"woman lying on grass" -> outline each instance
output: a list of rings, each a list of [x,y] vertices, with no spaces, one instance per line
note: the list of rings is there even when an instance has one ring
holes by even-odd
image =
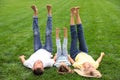
[[[74,61],[71,63],[73,63],[73,67],[77,69],[75,69],[73,70],[79,74],[79,75],[87,77],[95,77],[100,78],[102,76],[100,72],[97,70],[96,70],[98,67],[104,55],[104,52],[102,52],[100,56],[96,61],[89,55],[88,56],[88,51],[84,37],[83,31],[82,24],[79,14],[79,7],[74,7],[76,8],[72,8],[71,11],[70,25],[71,37],[71,44],[70,51],[70,55]],[[79,50],[77,47],[77,39],[79,42]],[[75,16],[76,18],[76,23],[75,25],[74,18]],[[76,28],[77,26],[77,30],[76,32]]]
[[[57,27],[56,32],[56,40],[57,52],[54,57],[55,62],[54,66],[58,68],[58,73],[62,74],[67,73],[72,73],[73,72],[70,68],[69,66],[72,64],[70,63],[72,59],[68,54],[67,47],[67,28],[64,28],[64,39],[62,47],[62,48],[61,50],[61,45],[59,35],[59,31],[60,31]]]

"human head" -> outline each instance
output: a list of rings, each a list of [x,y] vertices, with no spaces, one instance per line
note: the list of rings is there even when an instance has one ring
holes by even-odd
[[[84,74],[90,76],[99,78],[102,77],[101,73],[97,70],[87,70],[89,71],[85,71]]]
[[[84,74],[87,75],[99,78],[102,77],[101,73],[93,67],[90,63],[86,62],[83,64],[84,70]]]
[[[83,62],[83,66],[84,72],[85,70],[88,71],[90,69],[95,69],[94,66],[92,66],[89,62],[85,62],[84,64]]]
[[[36,75],[42,75],[44,71],[43,63],[39,60],[38,60],[34,63],[33,68],[33,73]]]
[[[68,73],[72,73],[72,70],[69,68],[71,67],[69,67],[65,64],[61,64],[59,68],[58,69],[58,73],[63,74]]]

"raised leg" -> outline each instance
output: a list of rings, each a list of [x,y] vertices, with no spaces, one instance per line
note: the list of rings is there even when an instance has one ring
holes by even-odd
[[[34,52],[43,47],[42,46],[40,39],[40,34],[38,26],[38,10],[36,6],[34,5],[32,5],[31,8],[32,8],[34,12],[33,19],[33,28],[34,42]]]
[[[62,52],[64,56],[68,57],[67,45],[68,41],[67,36],[67,28],[64,28],[64,39],[63,43],[62,47],[63,45],[62,50],[64,52]]]
[[[52,53],[52,15],[51,11],[52,13],[51,8],[52,8],[51,5],[47,5],[48,16],[46,30],[46,37],[44,49],[45,49],[50,52]]]
[[[77,26],[77,31],[79,43],[79,50],[83,51],[84,52],[88,53],[88,49],[86,43],[84,36],[82,25],[81,19],[79,13],[79,7],[74,8],[76,9],[76,14],[75,12]]]
[[[60,31],[57,27],[56,29],[56,40],[57,52],[57,58],[62,55],[61,45],[59,35],[59,31]]]
[[[75,8],[71,8],[71,12],[70,23],[70,28],[71,36],[71,40],[70,53],[70,57],[71,55],[72,59],[75,59],[76,55],[80,52],[79,51],[77,47],[77,34],[75,26],[74,18],[75,12]]]

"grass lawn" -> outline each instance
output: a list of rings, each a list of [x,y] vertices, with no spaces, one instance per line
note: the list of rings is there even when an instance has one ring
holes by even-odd
[[[68,27],[68,33],[70,32],[69,29],[70,12],[70,8],[76,6],[80,6],[80,13],[84,29],[86,41],[88,45],[89,52],[90,56],[91,54],[96,60],[100,53],[101,52],[105,52],[106,55],[103,60],[99,68],[100,71],[103,75],[104,76],[98,80],[119,80],[120,78],[120,0],[43,0],[0,0],[0,80],[97,80],[99,79],[89,78],[85,78],[78,75],[76,73],[72,74],[59,75],[56,71],[56,68],[45,69],[44,75],[40,76],[35,76],[30,69],[24,67],[21,63],[18,57],[23,54],[25,54],[27,59],[33,52],[33,41],[32,22],[32,18],[33,12],[30,7],[32,4],[36,4],[38,6],[39,10],[39,24],[41,27],[41,35],[42,43],[44,43],[45,39],[46,18],[47,18],[46,4],[51,4],[53,7],[52,12],[53,10],[53,53],[57,52],[56,51],[55,38],[55,28],[58,27],[61,29],[64,27]],[[69,38],[68,49],[69,51],[70,47],[70,33],[68,37]],[[63,38],[63,34],[61,31],[61,38]]]

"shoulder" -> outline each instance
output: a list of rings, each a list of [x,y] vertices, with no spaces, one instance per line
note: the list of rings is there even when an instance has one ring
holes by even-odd
[[[54,59],[50,59],[42,64],[44,64],[44,67],[52,67],[55,62]]]
[[[32,69],[34,63],[29,60],[26,60],[23,64],[24,66],[29,68]]]

